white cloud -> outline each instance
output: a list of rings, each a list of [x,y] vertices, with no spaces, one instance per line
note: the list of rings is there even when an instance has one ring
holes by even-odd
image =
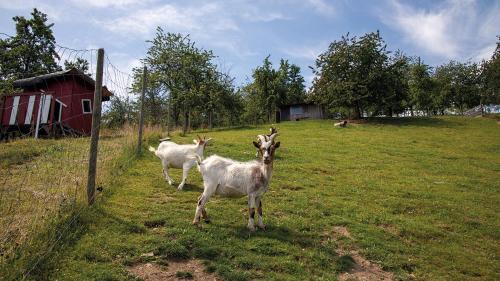
[[[500,30],[500,16],[500,6],[497,4],[487,11],[483,12],[478,11],[477,3],[473,1],[465,0],[448,1],[432,9],[415,8],[409,5],[404,4],[397,0],[393,0],[389,2],[389,12],[380,13],[381,20],[394,29],[401,31],[406,41],[427,53],[449,59],[461,59],[465,57],[469,58],[478,56],[485,45],[489,45],[496,40],[495,36]]]
[[[483,60],[489,60],[492,56],[496,48],[496,44],[495,43],[486,46],[480,49],[473,55],[472,60],[478,62],[482,61]]]
[[[269,22],[277,20],[286,20],[290,19],[290,18],[282,13],[278,12],[272,12],[274,11],[269,12],[257,9],[253,7],[246,7],[246,8],[242,10],[246,10],[246,11],[242,13],[242,18],[243,18],[250,21],[261,22]]]
[[[322,42],[311,46],[287,47],[282,49],[282,52],[294,58],[297,58],[310,60],[315,61],[318,56],[324,51],[326,50],[328,46],[328,42]]]
[[[316,12],[328,15],[333,15],[335,12],[336,11],[334,6],[324,0],[308,0],[307,2],[310,6],[314,7],[313,8]]]
[[[128,35],[132,33],[137,33],[147,35],[153,32],[157,26],[167,27],[170,30],[181,32],[198,32],[210,30],[215,31],[238,30],[236,23],[230,19],[223,17],[215,17],[220,10],[216,2],[199,6],[190,6],[184,7],[168,4],[153,8],[141,9],[108,21],[98,22],[103,25],[108,30]]]
[[[15,1],[5,1],[1,0],[0,3],[0,8],[8,10],[14,10],[30,12],[35,8],[46,14],[50,20],[55,21],[59,21],[63,17],[64,13],[64,6],[60,5],[51,4],[40,1],[35,0]]]
[[[78,0],[70,0],[76,5],[82,7],[91,7],[100,8],[115,7],[115,8],[119,7],[123,7],[130,6],[134,4],[139,4],[145,2],[142,0],[88,0],[84,1]]]

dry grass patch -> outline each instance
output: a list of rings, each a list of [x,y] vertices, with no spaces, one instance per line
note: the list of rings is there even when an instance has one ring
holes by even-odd
[[[335,226],[333,230],[334,235],[340,243],[337,252],[341,257],[339,260],[343,263],[348,263],[349,269],[345,272],[341,273],[337,278],[341,281],[351,280],[366,281],[370,281],[374,280],[387,281],[395,280],[393,273],[382,270],[380,266],[369,261],[360,254],[358,250],[348,248],[340,242],[340,238],[344,237],[352,240],[353,238],[348,230],[345,226]],[[348,262],[342,262],[344,259]]]
[[[179,261],[169,261],[166,266],[153,263],[137,264],[126,269],[132,275],[146,281],[157,281],[190,280],[211,281],[220,280],[215,273],[208,273],[202,263],[198,260],[191,259],[193,260]]]

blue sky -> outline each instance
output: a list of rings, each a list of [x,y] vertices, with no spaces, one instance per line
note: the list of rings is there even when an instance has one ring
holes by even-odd
[[[315,57],[326,49],[329,43],[340,38],[344,34],[361,35],[367,32],[379,30],[387,43],[389,50],[401,50],[408,55],[419,55],[427,63],[435,67],[452,59],[462,61],[470,60],[475,61],[491,57],[496,44],[496,35],[500,35],[500,1],[411,1],[389,0],[381,1],[275,0],[233,1],[91,0],[52,1],[48,0],[0,0],[0,32],[14,34],[14,26],[11,18],[16,15],[28,16],[34,6],[48,14],[50,22],[55,22],[54,31],[57,42],[61,45],[77,49],[102,47],[115,65],[127,73],[133,66],[139,66],[148,46],[147,40],[153,38],[156,26],[161,26],[166,31],[188,33],[199,46],[213,50],[218,57],[216,61],[224,71],[229,71],[236,80],[236,85],[242,85],[251,75],[252,69],[256,68],[268,54],[271,59],[276,66],[282,57],[300,66],[309,86],[313,76],[308,66],[314,65]]]

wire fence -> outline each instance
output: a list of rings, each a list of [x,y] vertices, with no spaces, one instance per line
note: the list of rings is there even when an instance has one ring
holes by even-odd
[[[62,246],[68,236],[74,233],[81,214],[88,210],[86,189],[89,166],[90,142],[89,136],[93,114],[88,111],[89,104],[83,101],[88,99],[93,106],[94,82],[96,77],[97,49],[78,50],[57,45],[58,63],[73,62],[84,60],[88,62],[88,71],[62,71],[52,76],[23,81],[23,93],[4,97],[2,130],[16,131],[17,138],[5,143],[1,143],[0,159],[0,280],[22,279],[36,279],[45,261],[57,253],[56,249]],[[100,123],[97,128],[101,129],[98,150],[95,200],[99,200],[112,183],[112,174],[134,161],[138,128],[133,126],[126,126],[117,130],[106,129]],[[114,65],[109,58],[105,55],[103,73],[103,104],[109,99],[109,93],[133,99],[137,99],[137,94],[131,91],[132,76]],[[5,116],[10,117],[9,124],[4,126]]]

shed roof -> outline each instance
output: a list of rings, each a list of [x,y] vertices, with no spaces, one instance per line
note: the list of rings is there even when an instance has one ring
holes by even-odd
[[[72,69],[67,70],[50,73],[23,79],[16,80],[13,82],[13,86],[19,88],[25,88],[42,84],[49,80],[56,79],[62,77],[72,77],[80,79],[85,82],[95,87],[95,82],[93,78],[79,70],[74,68],[70,68]],[[106,86],[103,86],[103,91],[102,93],[103,97],[109,97],[113,94],[108,90]]]

